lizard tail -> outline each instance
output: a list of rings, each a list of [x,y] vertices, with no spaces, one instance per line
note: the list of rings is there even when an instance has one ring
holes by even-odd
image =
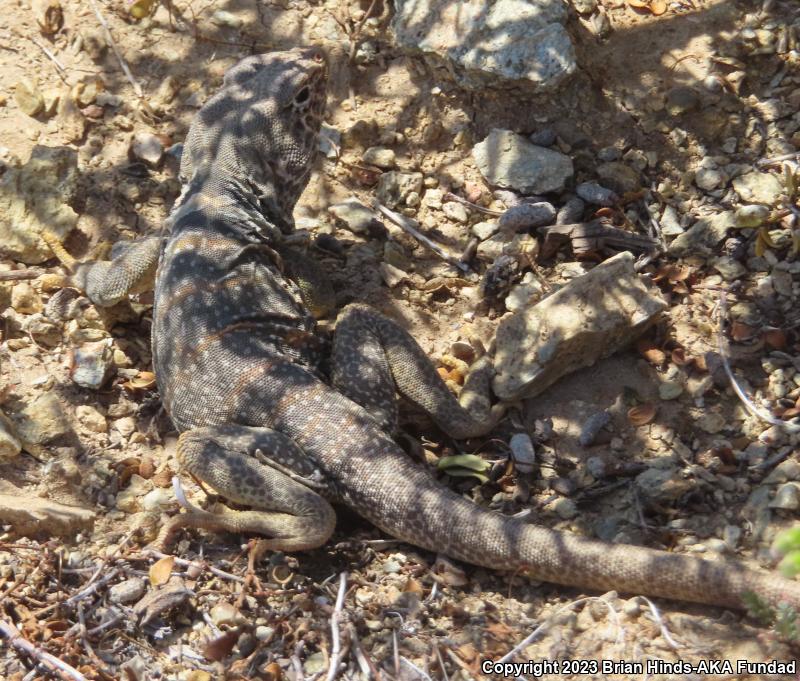
[[[707,560],[697,557],[629,545],[607,543],[534,525],[520,518],[511,518],[480,507],[440,486],[421,469],[419,478],[409,471],[404,472],[415,487],[416,509],[401,519],[396,516],[390,524],[385,522],[386,518],[371,518],[375,523],[401,539],[473,564],[495,569],[521,570],[538,580],[600,591],[615,590],[632,594],[646,595],[746,610],[752,602],[747,595],[752,594],[773,607],[785,602],[800,612],[800,582],[784,578],[774,572],[758,570],[734,560]]]

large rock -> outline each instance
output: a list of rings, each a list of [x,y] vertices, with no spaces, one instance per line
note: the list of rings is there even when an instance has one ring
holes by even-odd
[[[571,40],[563,25],[566,19],[566,4],[559,0],[496,0],[490,3],[483,0],[396,0],[392,27],[400,45],[448,61],[461,85],[470,88],[504,85],[526,85],[537,91],[552,89],[576,69],[575,53]]]
[[[481,173],[488,182],[495,186],[512,189],[524,194],[541,194],[560,191],[574,174],[572,160],[562,153],[534,145],[521,136],[509,130],[493,129],[487,137],[473,148],[472,155]]]
[[[687,231],[679,235],[669,246],[668,250],[669,254],[677,257],[692,255],[707,255],[713,252],[718,243],[725,238],[729,229],[736,226],[736,217],[734,211],[725,211],[717,214],[701,218],[694,223]]]
[[[64,504],[34,496],[8,483],[3,483],[0,487],[0,523],[10,525],[13,533],[18,536],[74,536],[80,531],[92,526],[95,516],[94,512],[88,509]]]
[[[20,168],[9,168],[0,179],[0,258],[5,258],[29,264],[37,264],[53,257],[53,253],[40,237],[41,232],[45,229],[62,241],[75,226],[78,216],[68,203],[72,201],[76,192],[78,176],[76,151],[67,147],[47,147],[38,145],[33,148],[29,161]]]
[[[776,204],[779,196],[785,191],[781,178],[776,174],[753,171],[740,176],[733,180],[733,186],[743,201],[750,203],[765,204],[771,206]]]
[[[562,376],[579,368],[590,366],[599,359],[612,354],[640,335],[667,306],[658,293],[651,292],[633,268],[634,256],[628,252],[623,252],[602,263],[586,274],[572,280],[566,285],[534,306],[506,316],[499,324],[496,337],[494,392],[504,401],[536,396]]]

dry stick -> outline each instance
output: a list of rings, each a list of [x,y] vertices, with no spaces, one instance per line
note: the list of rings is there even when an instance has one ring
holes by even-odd
[[[678,650],[683,647],[673,639],[662,618],[656,606],[651,600],[644,596],[640,596],[641,599],[645,601],[648,605],[654,618],[660,629],[662,636],[665,640],[673,649]]]
[[[481,206],[470,201],[451,192],[448,192],[443,195],[442,200],[449,201],[455,201],[471,208],[476,211],[492,216],[500,216],[504,214],[502,211],[498,211]]]
[[[326,677],[326,681],[333,681],[338,673],[338,668],[341,661],[341,644],[339,626],[341,615],[343,608],[347,582],[347,571],[342,571],[339,576],[339,587],[334,609],[331,619],[331,627],[332,647],[328,672]]]
[[[0,634],[8,639],[9,645],[28,656],[36,660],[48,669],[54,672],[64,679],[71,679],[75,681],[88,681],[85,676],[73,667],[47,652],[41,649],[23,637],[13,623],[0,619]]]
[[[374,208],[396,225],[415,238],[445,261],[464,272],[469,272],[469,267],[464,263],[454,257],[447,254],[444,249],[420,232],[415,225],[416,221],[390,210],[376,201],[374,204]]]
[[[59,608],[63,606],[70,606],[91,595],[100,587],[112,580],[120,573],[119,569],[115,568],[104,577],[86,587],[76,594],[61,602],[53,604],[32,613],[36,618],[40,618],[41,616]]]
[[[94,0],[89,0],[93,10],[97,18],[104,30],[106,37],[114,52],[126,77],[132,86],[137,96],[141,99],[143,98],[143,91],[141,87],[134,77],[117,46],[112,35],[108,24],[103,16]]]
[[[130,540],[137,530],[136,529],[132,529],[124,536],[122,540],[113,552],[105,558],[97,568],[88,581],[86,585],[87,587],[92,584],[99,576],[102,571],[109,563],[125,546]]]
[[[44,271],[32,269],[22,269],[20,270],[15,270],[0,272],[0,282],[5,281],[16,281],[33,279],[37,278],[43,274]]]
[[[749,398],[736,379],[733,373],[726,353],[723,329],[727,317],[726,292],[721,289],[719,301],[719,321],[717,332],[718,349],[722,360],[723,367],[734,391],[746,408],[751,414],[764,421],[780,428],[790,435],[800,433],[800,424],[776,418],[764,409],[759,407]]]
[[[585,597],[567,604],[558,610],[539,626],[530,634],[513,648],[508,653],[498,660],[498,663],[505,663],[511,661],[515,655],[533,642],[550,624],[561,613],[571,609],[578,605],[589,602],[594,600],[598,600],[597,597]]]
[[[36,46],[40,48],[45,55],[51,60],[56,67],[62,81],[69,84],[66,77],[66,69],[57,58],[52,51],[51,51],[35,37],[30,37],[30,39]]]
[[[176,564],[186,567],[193,567],[197,569],[203,570],[207,569],[213,574],[222,578],[241,583],[245,583],[245,578],[224,571],[202,562],[192,561],[173,556],[170,556],[174,558]],[[143,555],[147,557],[164,558],[170,555],[155,549],[147,549]]]
[[[800,152],[793,152],[771,158],[762,159],[757,162],[756,165],[763,167],[774,165],[777,165],[785,161],[799,160],[797,159],[800,158]]]

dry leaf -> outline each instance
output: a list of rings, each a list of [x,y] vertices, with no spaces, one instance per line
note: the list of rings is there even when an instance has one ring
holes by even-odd
[[[628,4],[632,7],[640,9],[648,8],[648,2],[645,0],[628,0]]]
[[[175,560],[175,556],[166,556],[160,559],[151,566],[149,570],[149,579],[152,586],[159,586],[165,584],[169,579],[171,575]]]
[[[408,592],[414,593],[422,597],[424,592],[422,585],[416,580],[412,578],[409,578],[404,586],[403,591]]]
[[[630,408],[627,414],[629,422],[633,425],[638,427],[650,423],[656,415],[657,409],[655,405],[651,403],[646,403]]]
[[[283,679],[283,675],[282,671],[280,667],[277,663],[273,661],[266,665],[263,672],[263,677],[265,681],[280,681]]]
[[[220,636],[209,641],[205,646],[203,650],[203,654],[206,659],[217,662],[222,660],[231,654],[234,646],[239,637],[239,633],[236,629],[225,632]]]
[[[734,321],[731,325],[731,338],[735,341],[739,342],[751,339],[755,335],[756,329],[742,322]]]
[[[154,387],[156,383],[156,378],[154,372],[142,371],[135,377],[124,383],[123,387],[129,390],[145,390]]]
[[[697,370],[703,373],[708,373],[708,368],[707,363],[705,355],[701,355],[693,358],[694,365]]]
[[[781,329],[768,327],[763,330],[762,336],[766,344],[771,348],[777,350],[782,350],[786,348],[787,344],[787,340],[785,332]]]
[[[649,3],[648,7],[652,14],[656,16],[659,16],[665,13],[667,9],[667,5],[666,0],[653,0]]]
[[[781,415],[781,419],[789,420],[794,418],[800,415],[800,408],[796,407],[792,407],[785,410]]]
[[[654,365],[662,365],[666,359],[666,354],[651,341],[642,339],[637,344],[637,349],[642,356],[650,363]]]

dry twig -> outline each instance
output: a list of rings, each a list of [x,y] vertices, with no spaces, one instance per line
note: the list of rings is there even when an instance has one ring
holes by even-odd
[[[333,681],[337,675],[339,666],[341,661],[341,642],[339,626],[345,598],[347,581],[347,573],[343,571],[339,576],[339,587],[334,609],[331,618],[331,627],[332,647],[328,672],[326,677],[326,681]]]
[[[111,33],[109,26],[107,22],[101,13],[95,1],[96,0],[89,0],[93,10],[105,33],[105,37],[112,48],[123,71],[126,77],[133,88],[136,95],[143,100],[143,91],[140,85],[136,80],[118,48]]]
[[[736,379],[732,371],[726,350],[724,335],[724,325],[727,318],[726,291],[721,290],[719,300],[719,322],[717,332],[718,350],[721,357],[724,370],[735,393],[744,405],[748,412],[762,420],[781,429],[788,434],[800,433],[800,424],[777,418],[764,409],[757,406],[745,392]]]
[[[456,258],[446,253],[444,249],[423,234],[417,229],[415,221],[391,210],[379,203],[375,201],[374,208],[396,225],[415,238],[445,261],[463,271],[468,273],[469,269],[467,265]]]
[[[13,623],[0,619],[0,634],[7,639],[10,646],[33,659],[62,678],[77,681],[87,681],[86,677],[73,667],[35,645],[23,637],[19,631]]]

